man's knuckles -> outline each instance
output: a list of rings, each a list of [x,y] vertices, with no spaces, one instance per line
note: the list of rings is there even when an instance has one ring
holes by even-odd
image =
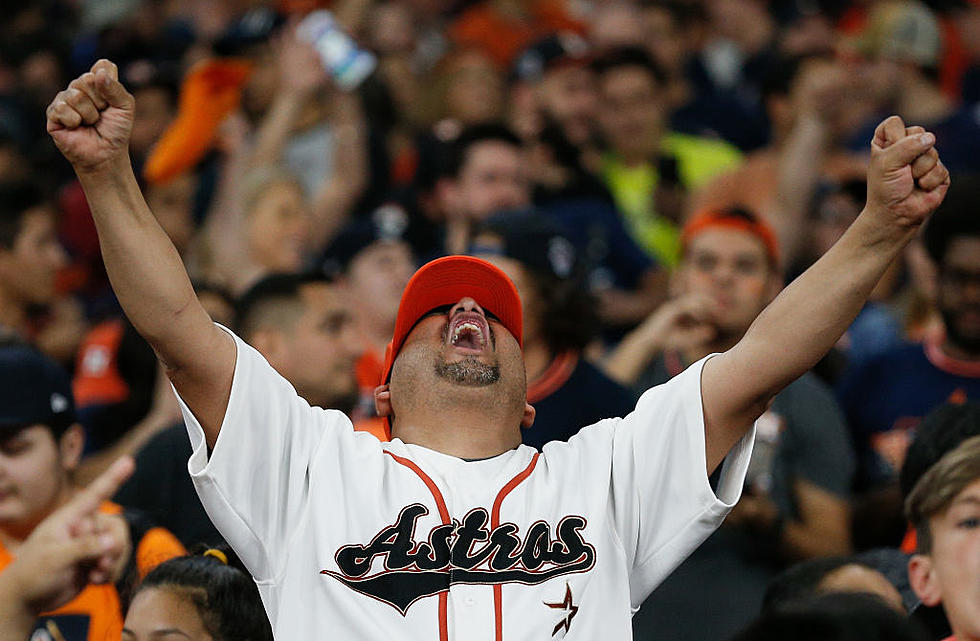
[[[940,163],[939,163],[917,180],[920,189],[927,191],[931,191],[949,182],[950,177],[947,169]]]
[[[912,163],[912,175],[917,181],[930,172],[933,168],[937,166],[939,162],[939,155],[935,148],[931,148],[926,152],[915,159]]]
[[[96,85],[96,75],[90,72],[87,72],[69,84],[69,89],[74,89],[83,92],[89,97],[99,110],[105,109],[108,105],[107,101],[102,96]]]
[[[69,129],[78,127],[82,121],[82,116],[63,99],[56,101],[50,109],[49,118],[55,122]]]
[[[99,118],[99,110],[96,105],[86,93],[76,88],[70,88],[65,92],[64,101],[80,115],[86,124],[92,124]]]

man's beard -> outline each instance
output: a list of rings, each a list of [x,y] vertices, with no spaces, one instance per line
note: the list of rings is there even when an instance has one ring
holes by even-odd
[[[486,364],[474,358],[467,358],[460,361],[447,362],[441,359],[437,359],[434,366],[436,376],[458,385],[474,387],[481,387],[496,384],[500,379],[500,369],[498,364]]]
[[[940,308],[940,312],[945,328],[947,339],[955,346],[966,353],[980,357],[980,336],[960,332],[956,324],[956,312],[953,310]]]

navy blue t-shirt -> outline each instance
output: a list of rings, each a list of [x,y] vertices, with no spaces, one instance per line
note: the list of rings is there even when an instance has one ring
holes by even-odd
[[[861,465],[859,484],[865,487],[872,487],[895,479],[916,429],[923,417],[939,404],[950,401],[980,400],[980,364],[956,361],[944,355],[936,343],[905,345],[887,352],[845,373],[839,386],[839,395],[859,452]]]
[[[522,430],[523,443],[539,449],[546,443],[555,440],[567,440],[583,427],[593,424],[603,419],[624,416],[634,409],[636,398],[632,392],[609,378],[589,362],[572,352],[566,352],[556,357],[544,375],[528,388],[528,401],[536,409],[536,418],[531,428]]]

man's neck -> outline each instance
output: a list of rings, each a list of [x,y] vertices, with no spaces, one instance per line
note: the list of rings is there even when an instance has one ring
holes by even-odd
[[[480,459],[493,457],[518,447],[521,442],[519,429],[497,429],[487,423],[485,417],[477,416],[465,417],[461,416],[445,420],[440,425],[418,422],[409,423],[396,419],[392,434],[393,438],[399,438],[404,442],[424,447],[448,455],[464,459]]]
[[[634,168],[648,164],[653,165],[661,152],[661,148],[662,132],[659,131],[649,139],[643,149],[628,150],[624,153],[619,154],[621,162],[627,167]]]

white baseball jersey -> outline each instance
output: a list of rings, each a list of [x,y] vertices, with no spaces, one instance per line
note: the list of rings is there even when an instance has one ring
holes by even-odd
[[[236,337],[238,353],[230,400],[217,443],[209,459],[202,429],[188,408],[181,403],[193,447],[189,468],[207,513],[255,577],[277,639],[472,641],[631,638],[631,616],[654,587],[718,526],[739,495],[751,450],[752,434],[742,439],[727,457],[716,494],[707,480],[699,363],[666,384],[644,393],[633,413],[587,427],[569,441],[549,444],[541,454],[525,445],[489,459],[469,462],[396,439],[382,444],[369,434],[355,432],[344,413],[310,407],[261,355]]]

